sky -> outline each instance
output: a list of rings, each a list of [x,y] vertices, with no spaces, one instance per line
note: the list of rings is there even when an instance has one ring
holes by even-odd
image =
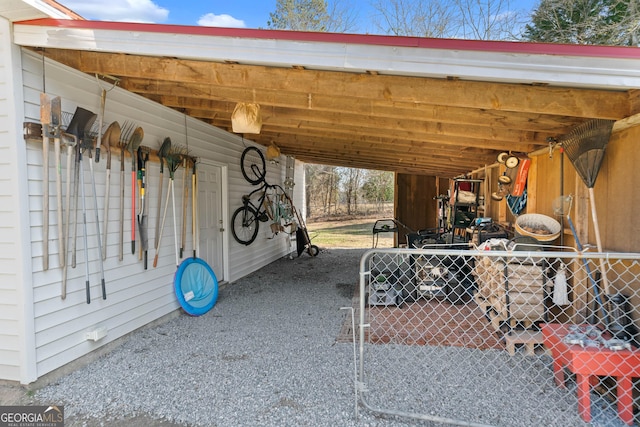
[[[163,24],[194,25],[245,28],[266,28],[270,13],[276,9],[276,0],[111,0],[107,3],[102,0],[56,0],[60,3],[87,19],[95,20],[141,22]],[[376,10],[370,5],[371,0],[344,0],[357,17],[357,29],[352,32],[365,33],[376,33],[376,27],[372,24]],[[516,4],[519,9],[530,10],[536,0],[512,0],[512,4]]]

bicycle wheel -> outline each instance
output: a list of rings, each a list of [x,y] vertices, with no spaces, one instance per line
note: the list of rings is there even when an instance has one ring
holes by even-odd
[[[252,146],[245,148],[241,156],[241,170],[245,179],[253,185],[257,185],[264,180],[266,172],[266,165],[264,156],[260,150],[256,147]]]
[[[256,211],[250,206],[240,206],[233,214],[231,219],[232,231],[233,236],[237,242],[246,245],[250,245],[257,237],[259,226],[258,216]]]

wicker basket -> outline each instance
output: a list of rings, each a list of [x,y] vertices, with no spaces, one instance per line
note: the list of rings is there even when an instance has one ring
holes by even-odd
[[[534,238],[539,241],[543,241],[547,242],[552,241],[558,238],[561,232],[562,228],[559,222],[548,216],[540,214],[525,214],[518,217],[515,224],[515,228],[517,233],[523,236],[529,236]],[[540,230],[546,230],[550,233],[538,233],[527,230],[524,227]]]

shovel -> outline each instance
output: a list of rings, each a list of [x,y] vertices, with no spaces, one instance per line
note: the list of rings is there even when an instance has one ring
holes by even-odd
[[[79,166],[78,170],[79,176],[78,185],[80,189],[82,204],[84,233],[83,237],[84,243],[85,269],[85,284],[87,305],[91,302],[90,294],[88,246],[87,231],[86,209],[85,190],[84,185],[83,150],[90,146],[90,142],[85,141],[88,139],[87,134],[90,130],[97,117],[94,113],[80,107],[77,107],[75,114],[68,127],[66,132],[75,136],[78,142],[77,147],[77,162]]]
[[[76,215],[78,208],[78,194],[80,167],[81,150],[80,143],[85,133],[85,128],[88,124],[90,128],[95,120],[95,114],[78,106],[66,130],[66,133],[75,137],[75,149],[76,153],[75,162],[74,199],[73,216],[74,220],[72,258],[71,267],[76,268],[77,229]]]
[[[111,153],[110,148],[117,145],[121,134],[121,129],[119,123],[116,121],[111,123],[105,132],[102,138],[103,145],[106,151],[107,156],[106,165],[106,173],[103,222],[104,223],[102,245],[103,243],[102,255],[102,259],[105,260],[107,255],[107,240],[108,218],[108,214],[110,195],[111,158]]]
[[[136,193],[135,189],[136,187],[136,158],[135,153],[142,141],[145,133],[141,127],[137,127],[134,131],[127,145],[127,149],[131,156],[131,188],[132,192],[131,199],[132,206],[131,207],[131,248],[132,254],[135,254],[135,244],[136,212],[135,203]]]

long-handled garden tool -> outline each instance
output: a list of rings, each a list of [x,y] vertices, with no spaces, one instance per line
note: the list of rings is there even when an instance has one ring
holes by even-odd
[[[159,253],[161,246],[161,240],[164,228],[169,201],[169,196],[171,196],[174,228],[174,238],[175,248],[176,266],[179,265],[177,237],[177,230],[176,219],[175,202],[174,185],[175,173],[180,165],[183,156],[181,148],[172,147],[170,151],[166,156],[167,166],[169,170],[170,178],[164,210],[159,237],[154,258],[153,266],[157,268],[157,264]]]
[[[127,149],[131,156],[131,191],[132,189],[131,198],[131,251],[135,256],[135,244],[136,236],[135,232],[136,224],[136,159],[135,153],[142,141],[145,133],[141,127],[137,127],[133,132],[127,145]]]
[[[51,121],[49,129],[54,140],[55,173],[56,177],[56,201],[57,223],[59,266],[63,267],[65,263],[64,226],[63,222],[62,189],[62,173],[60,161],[61,151],[61,119],[62,114],[60,97],[56,97],[51,100]]]
[[[190,158],[185,155],[183,159],[183,166],[184,170],[183,175],[183,199],[182,220],[181,225],[182,223],[181,241],[179,254],[179,258],[182,259],[186,243],[186,234],[187,212],[187,208],[188,194],[189,192],[187,184],[187,176]]]
[[[177,223],[177,216],[175,204],[175,197],[174,182],[175,172],[179,166],[181,161],[184,156],[179,154],[175,154],[177,155],[170,156],[169,160],[170,170],[174,173],[170,181],[172,201],[173,224],[174,232],[174,237],[175,255],[176,267],[178,268],[180,263],[179,260],[178,242]]]
[[[50,138],[51,112],[51,98],[45,93],[40,93],[40,119],[42,126],[42,133],[43,173],[42,183],[43,187],[43,206],[42,217],[43,223],[42,227],[43,263],[43,270],[48,270],[49,262],[49,152]]]
[[[98,142],[95,149],[95,162],[99,164],[100,156],[100,150],[103,145],[108,151],[110,146],[102,144],[102,132],[104,116],[107,93],[113,89],[119,82],[118,78],[112,76],[102,75],[101,78],[112,80],[111,86],[108,90],[102,87],[102,81],[96,73],[95,77],[98,84],[101,90],[101,98],[99,115],[98,122]]]
[[[149,158],[149,148],[141,146],[139,147],[137,152],[138,166],[138,182],[140,198],[140,210],[138,216],[138,227],[140,239],[140,255],[144,254],[144,269],[147,270],[148,237],[147,230],[147,220],[145,199],[146,177],[146,164]]]
[[[163,181],[164,167],[165,159],[171,148],[171,139],[168,137],[166,137],[160,147],[158,151],[158,155],[160,166],[159,176],[158,191],[158,198],[157,207],[156,222],[154,243],[156,251],[157,251],[160,233],[160,220],[161,208],[163,185]]]
[[[85,265],[85,281],[86,299],[88,305],[91,302],[90,287],[90,274],[89,270],[88,247],[87,230],[86,207],[85,193],[84,182],[84,169],[83,164],[82,153],[84,149],[81,147],[80,151],[79,160],[80,169],[79,174],[79,183],[81,195],[82,207],[83,228],[84,230],[83,239],[84,243]]]
[[[72,268],[75,268],[77,263],[77,229],[78,223],[77,219],[78,205],[79,179],[79,167],[80,145],[76,135],[69,133],[69,134],[74,136],[75,140],[74,153],[75,151],[74,164],[74,173],[73,204],[73,209],[74,215],[72,216],[73,224],[72,248],[71,255],[71,264]],[[69,127],[66,131],[69,132]]]
[[[119,211],[119,241],[118,245],[119,249],[119,261],[123,261],[124,243],[124,207],[125,185],[125,170],[124,163],[125,152],[127,151],[130,137],[135,127],[131,122],[125,122],[122,127],[118,145],[120,149],[120,188]]]
[[[588,189],[597,246],[599,252],[603,251],[597,215],[593,188],[604,156],[606,146],[610,138],[614,122],[613,120],[595,119],[577,126],[566,135],[560,139],[564,151],[569,158],[576,171]],[[605,294],[609,296],[609,286],[604,259],[600,259],[600,267]]]
[[[108,222],[108,218],[110,194],[111,162],[111,146],[116,146],[120,140],[121,130],[119,123],[115,121],[109,125],[102,138],[103,145],[107,153],[105,186],[104,203],[103,227],[102,252],[102,259],[105,260],[107,256],[107,242]]]
[[[86,207],[84,181],[84,171],[82,158],[85,147],[90,146],[91,143],[86,141],[90,130],[97,116],[93,113],[78,106],[74,115],[67,129],[67,133],[75,136],[77,140],[77,152],[78,174],[79,178],[76,187],[80,188],[82,203],[84,234],[83,239],[84,243],[85,271],[86,298],[89,305],[90,301],[90,293],[88,245],[87,232]]]
[[[197,200],[197,179],[196,164],[197,160],[195,157],[191,159],[192,163],[192,222],[192,234],[193,254],[193,258],[196,258],[196,251],[197,249],[199,236],[198,235],[198,223]]]
[[[100,153],[102,142],[102,132],[104,116],[106,100],[107,91],[101,87],[100,108],[98,116],[97,139],[95,150],[95,162],[99,164],[100,157]],[[96,79],[99,83],[97,75],[96,76]]]
[[[577,249],[581,252],[583,251],[583,245],[582,245],[570,215],[573,197],[572,195],[562,195],[553,201],[553,209],[555,214],[561,217],[566,217],[569,226],[575,241]],[[587,259],[582,258],[586,273],[590,282],[591,282],[594,295],[594,304],[597,303],[603,320],[607,326],[609,324],[607,311],[604,303],[601,297],[597,282],[594,277]],[[595,319],[591,319],[591,323],[596,323]],[[595,309],[593,314],[595,315]]]
[[[89,139],[85,133],[85,139],[83,142],[83,147],[88,151],[90,170],[94,207],[96,229],[97,243],[99,255],[98,262],[100,269],[101,287],[103,299],[106,299],[106,289],[104,272],[102,247],[99,216],[98,212],[99,212],[97,201],[97,194],[95,180],[94,161],[93,150],[98,150],[98,139],[90,138]],[[97,130],[98,135],[102,132],[99,127]],[[95,147],[93,144],[95,139]]]
[[[72,239],[73,243],[71,259],[71,264],[72,268],[76,268],[77,230],[77,225],[78,197],[80,181],[81,138],[84,138],[86,128],[90,129],[95,120],[95,114],[83,108],[78,107],[73,115],[72,119],[67,126],[66,133],[73,136],[75,139],[74,185],[73,194],[73,224],[73,234]]]
[[[167,194],[165,200],[164,211],[159,232],[159,236],[156,242],[155,247],[155,252],[153,264],[153,268],[157,267],[158,260],[160,247],[165,223],[167,210],[168,210],[169,198],[172,188],[171,184],[173,181],[172,176],[173,178],[173,173],[169,164],[169,158],[167,155],[167,166],[170,170],[170,182],[167,189]]]
[[[69,244],[70,233],[69,232],[71,216],[71,169],[72,155],[77,144],[76,136],[65,133],[61,133],[61,137],[62,143],[67,147],[66,176],[65,206],[66,218],[63,234],[65,251],[65,261],[62,269],[61,292],[61,299],[66,299],[66,291],[69,263],[67,255]]]

